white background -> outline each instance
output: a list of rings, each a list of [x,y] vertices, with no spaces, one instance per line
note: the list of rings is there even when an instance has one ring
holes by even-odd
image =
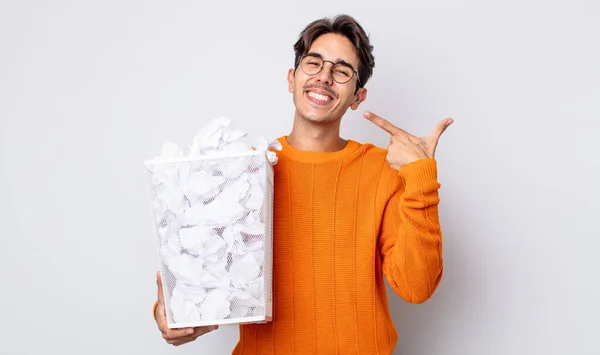
[[[393,315],[400,337],[395,354],[425,355],[436,354],[599,354],[597,332],[600,262],[598,258],[599,179],[600,81],[600,4],[596,1],[375,1],[301,2],[254,1],[244,2],[158,1],[2,1],[0,7],[0,213],[2,244],[0,251],[2,325],[0,354],[229,354],[238,338],[236,326],[226,326],[179,349],[164,343],[152,318],[151,308],[156,296],[155,274],[157,263],[141,162],[158,154],[165,139],[186,146],[205,120],[226,115],[253,138],[263,133],[273,139],[290,132],[293,112],[292,97],[287,91],[286,75],[294,60],[292,46],[303,27],[316,18],[343,12],[355,16],[370,34],[375,48],[376,66],[366,103],[343,119],[343,136],[385,147],[389,136],[360,115],[370,109],[414,134],[426,135],[444,116],[456,119],[441,139],[438,153],[445,264],[445,276],[435,296],[423,305],[410,305],[389,293]]]

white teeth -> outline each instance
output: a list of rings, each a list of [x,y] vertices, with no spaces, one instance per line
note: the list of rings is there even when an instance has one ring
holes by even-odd
[[[308,94],[309,96],[314,98],[318,100],[325,101],[329,101],[330,99],[330,97],[313,92],[309,92]]]

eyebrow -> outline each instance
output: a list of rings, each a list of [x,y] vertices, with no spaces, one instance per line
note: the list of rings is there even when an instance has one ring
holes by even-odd
[[[334,63],[339,64],[341,64],[350,68],[353,70],[355,70],[355,69],[352,64],[349,63],[342,59],[338,58],[337,59]],[[320,53],[316,52],[310,52],[305,55],[308,56],[317,57],[321,59],[324,59],[322,55]]]

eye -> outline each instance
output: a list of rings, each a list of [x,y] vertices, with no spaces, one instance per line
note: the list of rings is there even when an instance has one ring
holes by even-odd
[[[334,73],[339,76],[345,78],[352,76],[352,72],[351,69],[343,65],[336,65],[334,69]]]

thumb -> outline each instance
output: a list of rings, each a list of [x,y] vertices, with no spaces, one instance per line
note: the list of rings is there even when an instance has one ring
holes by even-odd
[[[163,288],[161,275],[159,270],[156,274],[157,278],[158,294],[158,299],[159,305],[164,305],[164,301]]]
[[[453,123],[453,119],[451,118],[446,118],[438,123],[434,129],[431,135],[432,139],[434,140],[436,144],[438,143],[439,139],[446,129]]]

